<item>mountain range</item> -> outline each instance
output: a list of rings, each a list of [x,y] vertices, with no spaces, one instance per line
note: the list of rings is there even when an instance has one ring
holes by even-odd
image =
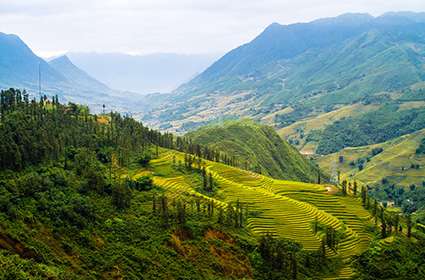
[[[146,106],[145,99],[138,94],[133,92],[112,89],[75,65],[66,55],[62,56],[46,61],[35,54],[26,43],[21,40],[18,36],[11,34],[0,33],[0,88],[3,89],[14,87],[24,89],[34,97],[38,97],[40,93],[49,96],[57,95],[63,101],[80,103],[89,105],[95,112],[101,110],[103,104],[107,104],[107,110],[116,110],[116,111],[132,113],[140,111]]]
[[[207,123],[220,118],[237,118],[246,116],[259,120],[267,119],[278,129],[304,119],[313,117],[336,110],[348,105],[378,103],[411,99],[406,93],[413,88],[420,88],[425,76],[425,13],[388,13],[378,17],[374,17],[367,14],[346,14],[333,18],[322,19],[306,23],[283,25],[273,23],[252,41],[229,52],[202,73],[173,92],[165,103],[145,118],[151,125],[167,127],[171,130],[181,130],[191,123],[191,127],[196,127],[196,123]]]

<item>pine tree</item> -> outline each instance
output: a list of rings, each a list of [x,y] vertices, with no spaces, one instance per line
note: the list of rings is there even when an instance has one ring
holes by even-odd
[[[357,197],[357,192],[358,186],[356,181],[354,181],[353,193],[355,197],[356,195]]]
[[[347,182],[345,179],[342,183],[342,193],[345,197],[347,194]]]
[[[321,178],[320,169],[318,172],[317,184],[321,184]]]
[[[164,227],[169,227],[169,217],[168,206],[168,202],[167,197],[163,195],[161,198],[160,203],[161,201],[161,215]]]
[[[208,187],[208,191],[212,192],[213,191],[214,183],[212,175],[212,173],[209,173]]]
[[[317,234],[318,230],[318,217],[316,216],[314,221],[313,228],[314,234]]]
[[[413,224],[410,213],[406,218],[407,218],[407,237],[409,238],[411,237],[411,233]]]
[[[179,200],[176,204],[177,214],[177,223],[180,225],[185,225],[186,221],[186,206],[183,202]]]
[[[298,279],[297,278],[298,269],[297,268],[297,263],[296,256],[294,252],[292,252],[291,255],[291,278],[294,280]]]

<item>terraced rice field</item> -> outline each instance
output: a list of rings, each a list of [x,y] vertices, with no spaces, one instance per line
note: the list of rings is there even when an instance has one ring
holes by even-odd
[[[319,166],[330,174],[335,174],[338,169],[341,173],[341,178],[346,178],[351,181],[355,180],[372,186],[378,184],[385,178],[392,184],[408,187],[413,184],[420,186],[425,179],[425,173],[423,168],[425,165],[425,156],[420,154],[416,154],[416,150],[425,136],[425,128],[411,134],[401,136],[383,143],[358,147],[349,147],[344,149],[339,152],[320,157],[318,161]],[[356,165],[353,165],[349,163],[356,162],[361,158],[365,161],[364,168],[360,171]],[[382,152],[372,157],[371,155],[373,148],[383,148]],[[411,168],[411,164],[417,164],[421,167],[419,169]],[[344,163],[339,163],[339,156],[344,156]],[[365,160],[370,157],[368,161]]]
[[[352,197],[345,197],[332,194],[327,191],[326,185],[311,184],[298,182],[278,180],[251,172],[235,168],[219,163],[204,161],[207,171],[211,173],[218,186],[219,191],[213,199],[196,191],[192,185],[185,180],[184,176],[170,178],[154,176],[154,182],[165,189],[173,196],[187,194],[204,199],[213,200],[218,207],[227,207],[227,204],[238,200],[248,206],[252,214],[248,220],[248,226],[255,235],[270,233],[276,236],[293,240],[303,245],[305,250],[318,250],[323,236],[323,232],[315,233],[312,225],[316,219],[323,225],[329,226],[343,233],[343,238],[339,243],[336,251],[327,248],[327,256],[332,257],[342,257],[344,265],[335,277],[328,279],[345,279],[351,277],[353,273],[350,264],[350,258],[363,252],[367,247],[371,237],[367,230],[370,219],[368,212],[362,208],[359,199]],[[153,166],[171,162],[174,155],[178,161],[182,159],[184,155],[173,151],[165,152],[159,159],[152,161]]]

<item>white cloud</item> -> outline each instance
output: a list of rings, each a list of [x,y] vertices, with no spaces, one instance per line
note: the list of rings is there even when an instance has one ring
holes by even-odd
[[[425,11],[425,2],[421,0],[353,0],[349,1],[333,0],[290,0],[138,0],[29,0],[0,0],[0,32],[19,34],[38,54],[58,53],[64,50],[74,51],[125,52],[149,53],[154,52],[202,53],[211,52],[224,52],[252,39],[270,23],[279,22],[284,24],[302,21],[307,21],[317,18],[336,15],[347,12],[368,12],[375,15],[394,10],[402,10]]]

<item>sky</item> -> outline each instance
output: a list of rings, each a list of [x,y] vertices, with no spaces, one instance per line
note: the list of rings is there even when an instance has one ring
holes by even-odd
[[[133,54],[166,53],[198,54],[203,53],[224,53],[251,40],[270,24],[274,22],[285,24],[310,21],[319,18],[334,16],[349,12],[365,12],[376,16],[389,11],[418,11],[425,12],[425,0],[276,0],[49,0],[0,0],[0,32],[17,34],[40,56],[47,57],[68,52],[119,52]]]

